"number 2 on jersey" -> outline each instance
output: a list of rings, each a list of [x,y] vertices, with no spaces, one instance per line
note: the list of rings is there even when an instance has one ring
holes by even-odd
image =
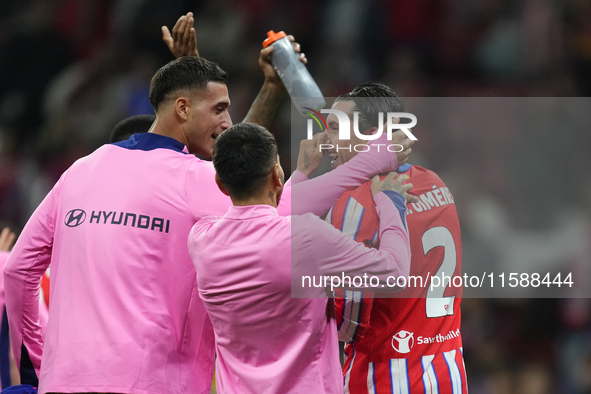
[[[431,228],[424,233],[422,239],[423,250],[425,255],[432,249],[440,246],[444,248],[444,257],[440,266],[435,275],[441,279],[440,286],[432,288],[429,286],[426,297],[426,316],[430,318],[440,317],[454,314],[454,296],[448,297],[443,297],[445,291],[450,282],[443,281],[442,276],[446,276],[452,278],[455,272],[457,261],[455,243],[451,233],[446,227],[441,226]]]

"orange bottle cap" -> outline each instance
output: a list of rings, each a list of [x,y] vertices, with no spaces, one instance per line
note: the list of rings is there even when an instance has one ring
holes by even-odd
[[[267,33],[268,37],[268,38],[263,41],[263,48],[267,47],[276,41],[287,36],[285,32],[283,31],[276,33],[272,30]]]

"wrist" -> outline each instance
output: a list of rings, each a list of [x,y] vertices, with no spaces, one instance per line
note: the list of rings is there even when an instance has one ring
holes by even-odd
[[[312,175],[314,171],[309,170],[311,169],[305,168],[301,168],[299,166],[296,170],[300,172],[306,176],[308,179]]]
[[[264,85],[268,88],[273,89],[279,91],[285,91],[285,87],[282,81],[279,77],[275,76],[273,77],[265,77]]]
[[[303,173],[298,169],[295,169],[297,170],[293,172],[290,178],[292,185],[298,184],[299,183],[304,182],[309,180],[309,177]]]
[[[379,190],[373,197],[376,205],[393,203],[399,211],[406,212],[406,206],[407,202],[403,195],[393,190],[389,189],[387,190]]]

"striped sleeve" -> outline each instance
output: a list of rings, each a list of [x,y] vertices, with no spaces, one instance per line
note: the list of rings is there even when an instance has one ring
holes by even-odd
[[[335,304],[338,334],[338,339],[343,342],[350,343],[364,336],[365,332],[369,326],[371,310],[373,302],[373,293],[368,292],[346,291],[338,290],[336,295]]]
[[[357,337],[362,337],[369,325],[369,321],[371,309],[373,302],[373,293],[366,292],[348,291],[337,289],[335,301],[335,305],[338,333],[338,337],[340,341],[348,343],[355,341]],[[342,233],[357,241],[357,236],[363,220],[365,212],[364,207],[352,197],[349,197],[343,210],[332,208],[327,216],[326,221],[334,225],[333,215],[339,215],[338,221],[340,224],[339,228]]]

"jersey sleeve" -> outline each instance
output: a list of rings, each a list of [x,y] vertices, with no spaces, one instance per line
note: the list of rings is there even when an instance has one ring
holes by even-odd
[[[352,291],[338,289],[335,293],[335,308],[338,337],[339,341],[348,343],[356,341],[358,338],[362,338],[369,327],[370,323],[371,310],[373,305],[374,293],[370,292]]]
[[[4,309],[5,302],[4,289],[3,276],[0,276],[0,309]],[[10,252],[6,251],[0,251],[0,268],[3,270],[6,264],[6,262],[9,256]]]
[[[361,339],[369,327],[374,296],[373,292],[349,291],[338,289],[335,293],[335,307],[338,336],[339,340],[348,343]],[[333,224],[339,223],[342,233],[360,243],[365,242],[373,243],[377,241],[377,233],[372,237],[373,231],[367,231],[373,221],[371,216],[368,217],[367,208],[352,197],[343,200],[344,207],[340,205],[339,209],[332,209],[326,220]],[[400,195],[398,201],[401,222],[407,230],[404,203]],[[388,196],[398,198],[395,193]],[[332,214],[342,216],[333,218]]]
[[[54,238],[56,202],[59,191],[60,180],[49,193],[35,211],[25,226],[9,257],[4,270],[4,281],[7,313],[9,321],[12,347],[17,365],[21,373],[21,380],[29,380],[22,377],[33,371],[26,371],[32,367],[38,376],[41,360],[43,345],[43,334],[40,319],[40,291],[41,279],[50,264]]]
[[[305,181],[308,181],[309,179],[305,174],[300,171],[296,169],[292,174],[290,178],[292,186],[293,185],[295,185]]]
[[[341,289],[336,289],[334,302],[335,306],[335,312],[338,336],[339,341],[347,343],[353,342],[358,338],[363,337],[369,326],[374,294],[373,292],[349,291]],[[366,210],[363,206],[353,199],[349,210],[342,210],[331,208],[326,219],[328,223],[334,224],[333,219],[333,215],[338,215],[340,211],[341,232],[357,242],[361,242],[358,238],[359,231],[365,219]]]
[[[309,229],[312,241],[311,246],[312,255],[318,267],[319,273],[324,276],[339,276],[343,274],[351,277],[368,275],[377,277],[380,284],[386,284],[389,277],[409,276],[410,266],[410,247],[408,234],[404,218],[400,211],[406,212],[405,200],[393,199],[381,191],[374,196],[377,206],[377,210],[381,220],[379,233],[382,242],[379,250],[366,247],[343,234],[332,226],[316,217],[311,217],[316,222],[310,224]],[[375,290],[391,291],[394,289],[379,285]],[[354,287],[347,282],[338,287],[350,288]]]

